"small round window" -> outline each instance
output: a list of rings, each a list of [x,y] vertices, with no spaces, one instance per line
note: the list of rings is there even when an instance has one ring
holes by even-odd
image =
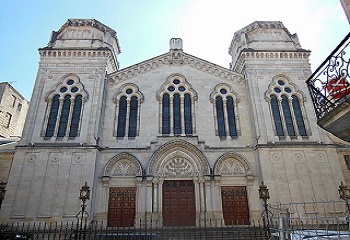
[[[172,81],[174,82],[173,83],[177,85],[178,84],[180,83],[180,80],[176,79]]]
[[[168,86],[168,91],[172,92],[176,89],[172,86],[170,86],[169,88]]]
[[[67,87],[62,87],[60,90],[61,93],[63,93],[67,91]]]
[[[179,89],[179,91],[184,92],[185,91],[185,87],[183,86],[181,86],[177,89]]]
[[[71,90],[71,92],[76,93],[74,92],[78,92],[79,88],[77,87],[73,87]]]
[[[286,84],[281,80],[280,81],[279,79],[278,84],[282,86]]]
[[[284,92],[291,93],[291,89],[287,87],[284,89],[286,91]]]
[[[276,87],[275,89],[274,87],[274,91],[277,93],[280,93],[282,91],[280,89]]]
[[[71,85],[74,84],[74,80],[68,80],[67,83],[67,85]]]
[[[220,93],[222,94],[226,94],[227,92],[227,90],[225,89],[220,89]]]
[[[127,95],[128,94],[130,94],[134,91],[133,90],[129,88],[129,89],[126,90]]]

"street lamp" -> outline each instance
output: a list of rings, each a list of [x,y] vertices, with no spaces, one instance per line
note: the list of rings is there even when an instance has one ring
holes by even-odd
[[[76,216],[78,220],[77,225],[77,230],[80,228],[79,234],[79,239],[81,239],[81,233],[83,230],[83,221],[84,223],[84,230],[83,239],[85,239],[85,235],[86,221],[87,220],[89,216],[88,212],[85,211],[86,205],[87,204],[85,204],[87,200],[90,200],[90,188],[87,184],[87,182],[85,182],[85,185],[81,187],[80,192],[79,199],[82,201],[81,210]],[[78,236],[78,235],[76,235],[76,240]]]
[[[262,214],[262,216],[265,215],[264,220],[264,224],[268,231],[268,235],[270,236],[270,225],[269,216],[268,205],[267,201],[270,197],[269,194],[269,190],[265,184],[264,186],[264,182],[261,182],[261,184],[259,187],[259,198],[263,200],[264,211]]]
[[[1,182],[0,185],[0,210],[1,208],[2,202],[3,202],[6,190],[5,191],[6,184],[5,182]]]
[[[350,188],[348,186],[344,185],[342,181],[341,182],[341,183],[338,190],[340,198],[345,201],[347,209],[348,214],[350,214],[350,208],[349,204],[350,194]]]

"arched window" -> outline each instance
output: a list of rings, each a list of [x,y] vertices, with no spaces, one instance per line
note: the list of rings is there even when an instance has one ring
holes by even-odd
[[[219,137],[226,137],[225,119],[224,114],[223,105],[223,101],[221,96],[220,96],[216,98],[216,105],[217,119],[218,133]]]
[[[78,76],[69,76],[64,79],[51,94],[50,93],[47,99],[48,103],[47,114],[47,120],[44,125],[45,129],[44,137],[47,138],[55,137],[60,138],[66,137],[73,138],[79,136],[80,132],[81,117],[83,108],[83,101],[87,94],[84,90],[83,86],[80,82]]]
[[[271,96],[271,106],[274,120],[277,134],[279,136],[284,136],[282,123],[280,114],[278,101],[276,96]]]
[[[59,124],[58,132],[57,137],[63,137],[67,134],[66,133],[68,122],[68,117],[69,117],[71,101],[70,100],[71,96],[70,95],[66,95],[64,98],[64,102],[63,102],[61,114]]]
[[[192,122],[192,109],[191,96],[189,94],[185,94],[184,105],[184,112],[185,130],[185,134],[187,135],[191,135],[193,133]]]
[[[161,125],[160,130],[161,134],[166,135],[192,135],[195,131],[193,124],[195,116],[193,112],[194,106],[194,102],[196,99],[196,94],[189,84],[188,84],[183,76],[179,75],[172,75],[158,92],[157,95],[161,99],[160,104],[161,113],[160,111]]]
[[[122,138],[126,137],[131,138],[135,138],[139,133],[139,119],[140,105],[143,98],[142,94],[139,91],[137,86],[132,84],[127,84],[122,86],[119,92],[114,96],[114,100],[116,104],[116,123],[115,130],[117,138]]]
[[[216,133],[221,139],[225,139],[228,135],[229,136],[234,138],[238,136],[239,129],[238,129],[236,120],[237,119],[237,105],[236,94],[232,92],[232,87],[226,84],[221,84],[216,86],[214,92],[211,93],[211,100],[214,106],[214,116],[216,129]]]
[[[126,123],[127,105],[127,98],[124,96],[120,98],[119,105],[119,109],[118,120],[117,137],[124,137],[125,135]]]
[[[55,95],[52,100],[50,112],[48,120],[47,129],[46,127],[46,132],[45,136],[48,137],[52,137],[54,134],[57,118],[59,107],[59,95]]]
[[[82,107],[82,97],[83,96],[79,95],[75,98],[75,102],[73,110],[71,125],[70,130],[69,137],[76,137],[78,134],[79,125],[80,119],[80,115]]]
[[[279,77],[270,86],[270,90],[267,94],[270,99],[270,104],[274,126],[275,131],[276,135],[281,138],[285,138],[287,136],[293,139],[299,136],[304,137],[308,136],[307,132],[303,113],[300,102],[302,100],[301,93],[296,91],[294,86],[290,84],[285,78]]]
[[[134,95],[131,99],[130,108],[129,125],[129,131],[128,136],[131,137],[136,137],[137,129],[137,122],[138,104],[138,98],[135,96]]]
[[[162,104],[162,134],[170,134],[170,103],[169,94],[165,94],[163,95]]]
[[[228,120],[230,135],[232,137],[237,136],[237,132],[235,120],[234,102],[232,97],[230,96],[228,97],[227,98],[227,110]]]
[[[173,113],[174,118],[173,123],[174,121],[174,134],[181,134],[181,113],[180,98],[179,94],[175,94],[173,100],[173,109],[174,115]]]

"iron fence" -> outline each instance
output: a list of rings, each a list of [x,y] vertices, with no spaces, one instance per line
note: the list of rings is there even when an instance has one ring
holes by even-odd
[[[140,222],[138,227],[109,227],[103,222],[94,222],[85,227],[81,230],[79,226],[75,222],[69,223],[22,223],[0,224],[2,231],[0,234],[0,239],[38,239],[49,240],[53,239],[62,240],[70,239],[81,240],[115,240],[141,240],[156,240],[160,239],[165,240],[220,239],[224,240],[243,239],[257,239],[268,239],[266,232],[268,232],[260,222],[252,222],[248,225],[222,225],[210,221],[199,226],[177,226],[167,227],[157,226],[148,222],[148,224]]]
[[[306,82],[313,101],[315,111],[318,119],[322,118],[346,100],[350,98],[349,69],[349,56],[346,54],[349,47],[350,39],[350,32],[309,78]]]

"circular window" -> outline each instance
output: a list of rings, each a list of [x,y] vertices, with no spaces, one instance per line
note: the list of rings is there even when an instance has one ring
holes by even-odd
[[[281,80],[279,80],[278,83],[279,85],[283,86],[285,83]]]
[[[168,86],[168,91],[172,92],[176,89],[172,86],[170,86],[169,88]]]
[[[80,89],[77,87],[73,87],[71,90],[71,92],[75,93],[76,92]]]
[[[60,90],[61,93],[63,93],[67,91],[67,87],[62,87]]]
[[[274,87],[274,91],[277,93],[280,93],[282,91],[280,89],[276,87],[275,89]]]
[[[291,89],[287,87],[284,89],[286,91],[284,92],[291,93]]]
[[[126,90],[127,95],[128,94],[130,94],[134,91],[133,90],[129,88],[129,89]]]
[[[172,81],[174,82],[173,83],[177,85],[178,84],[181,82],[177,79],[176,79]]]
[[[227,93],[227,90],[225,89],[220,89],[220,93],[225,94]]]
[[[74,84],[74,80],[69,80],[68,79],[67,84],[70,85]]]
[[[185,87],[183,86],[181,86],[177,89],[180,89],[178,90],[182,92],[185,91]]]

